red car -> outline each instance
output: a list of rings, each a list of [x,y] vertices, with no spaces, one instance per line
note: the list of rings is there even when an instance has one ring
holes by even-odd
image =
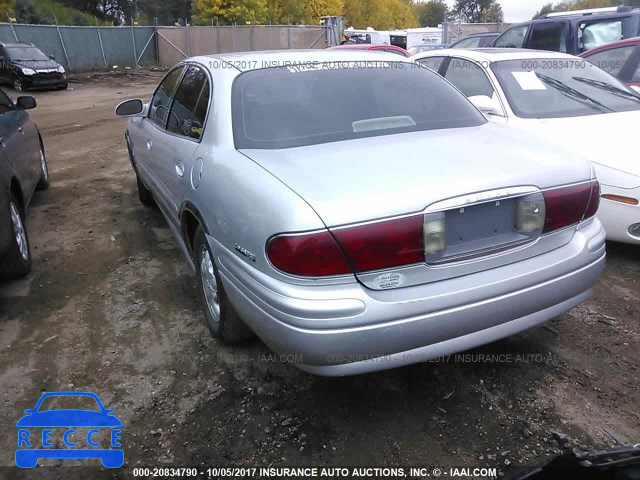
[[[368,50],[383,51],[397,54],[406,57],[410,57],[410,53],[406,50],[400,47],[394,45],[378,44],[345,44],[338,46],[328,48],[331,49],[337,49],[360,50]]]
[[[640,87],[640,36],[628,39],[614,42],[594,48],[583,53],[579,56],[593,64],[606,71],[628,85]]]

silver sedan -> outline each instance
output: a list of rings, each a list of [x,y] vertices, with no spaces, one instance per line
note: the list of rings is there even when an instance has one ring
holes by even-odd
[[[587,299],[605,264],[605,233],[596,218],[600,188],[587,161],[561,155],[522,133],[489,122],[460,92],[432,71],[392,54],[340,51],[290,51],[235,54],[189,58],[170,70],[148,103],[135,99],[118,105],[117,114],[130,117],[125,135],[142,203],[159,207],[197,275],[204,313],[213,335],[230,344],[256,333],[269,347],[308,372],[323,375],[348,375],[397,367],[472,348],[520,332],[563,313]]]

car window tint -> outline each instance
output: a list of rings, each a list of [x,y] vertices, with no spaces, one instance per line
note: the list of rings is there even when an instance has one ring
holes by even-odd
[[[518,48],[522,48],[527,35],[528,30],[529,26],[527,25],[523,25],[525,26],[515,27],[507,31],[496,40],[495,47]]]
[[[418,60],[418,63],[432,70],[437,73],[441,66],[445,58],[446,57],[430,57]]]
[[[620,40],[623,38],[622,19],[608,20],[598,22],[584,23],[580,24],[579,29],[579,48],[580,52],[586,51],[604,44]]]
[[[635,46],[627,46],[623,47],[615,48],[596,53],[586,58],[589,62],[606,71],[614,76],[618,76],[618,75],[635,49]]]
[[[171,97],[175,89],[177,83],[184,68],[181,66],[170,72],[164,79],[156,90],[152,98],[148,116],[149,120],[164,128],[164,126],[170,106]]]
[[[480,43],[481,37],[474,37],[470,38],[464,39],[454,45],[454,48],[474,48],[478,47]]]
[[[13,103],[9,98],[4,92],[0,91],[0,114],[3,114],[14,110]]]
[[[199,139],[202,133],[208,100],[209,83],[205,72],[201,69],[197,67],[191,66],[186,72],[176,93],[167,125],[168,131],[196,139]]]
[[[533,25],[533,28],[529,42],[527,46],[532,49],[567,52],[566,41],[569,25],[567,22],[541,22]]]
[[[361,62],[341,62],[341,68],[336,68],[333,63],[318,64],[309,69],[294,67],[267,68],[245,72],[236,78],[232,90],[233,131],[236,148],[278,149],[410,132],[477,126],[486,123],[486,119],[456,90],[431,70],[408,62],[378,61]]]
[[[444,77],[452,83],[464,93],[467,97],[481,95],[492,97],[494,92],[493,86],[481,67],[470,61],[457,58],[453,58],[450,63]]]

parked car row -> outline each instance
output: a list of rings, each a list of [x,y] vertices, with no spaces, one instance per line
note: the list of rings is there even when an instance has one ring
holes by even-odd
[[[597,216],[604,225],[608,239],[640,245],[640,166],[631,152],[635,151],[634,125],[640,124],[640,96],[607,73],[588,62],[567,54],[519,49],[495,49],[463,50],[450,49],[416,55],[413,59],[437,72],[453,84],[493,122],[510,125],[541,136],[541,142],[562,145],[576,154],[590,159],[601,185],[602,200]],[[568,139],[580,140],[571,143]]]
[[[27,274],[31,268],[31,259],[30,244],[26,226],[26,215],[35,191],[49,188],[49,176],[43,141],[37,127],[30,118],[26,110],[34,108],[36,104],[34,97],[20,96],[15,103],[0,89],[0,279],[16,278]]]
[[[196,275],[204,314],[212,334],[228,344],[257,335],[274,351],[295,356],[299,368],[319,375],[347,375],[398,367],[478,346],[524,330],[559,315],[588,298],[605,265],[605,231],[596,216],[600,201],[600,184],[587,158],[518,127],[489,121],[459,89],[432,70],[394,53],[338,49],[323,51],[252,52],[189,58],[168,72],[148,102],[137,98],[119,104],[115,113],[130,118],[125,136],[142,203],[159,207]],[[636,106],[632,100],[615,96],[621,108]]]

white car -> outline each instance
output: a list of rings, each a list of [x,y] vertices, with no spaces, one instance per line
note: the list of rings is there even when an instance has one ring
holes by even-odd
[[[640,244],[640,162],[637,157],[638,143],[633,132],[640,123],[640,95],[613,77],[583,59],[562,53],[517,49],[451,49],[427,52],[415,55],[412,59],[442,75],[465,94],[489,120],[521,128],[540,134],[546,143],[554,142],[587,156],[591,160],[601,185],[602,200],[597,215],[607,231],[607,239],[627,243]]]

